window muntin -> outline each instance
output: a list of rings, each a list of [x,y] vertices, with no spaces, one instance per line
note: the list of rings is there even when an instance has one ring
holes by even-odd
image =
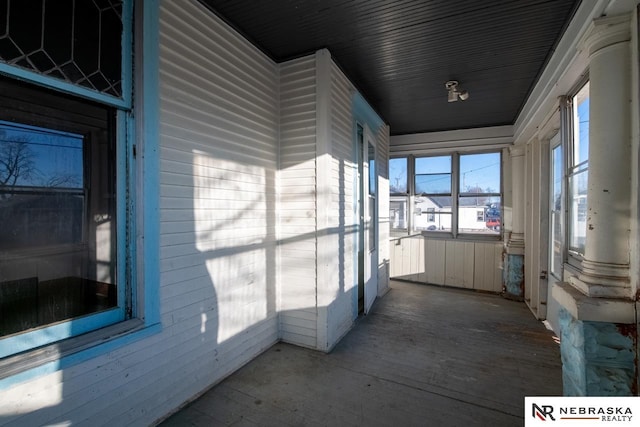
[[[572,136],[570,142],[570,153],[568,177],[568,195],[569,199],[568,208],[569,212],[568,231],[568,245],[569,253],[576,255],[584,255],[586,235],[586,225],[588,173],[589,125],[589,84],[588,82],[571,98],[572,118]]]
[[[4,95],[0,101],[0,175],[0,220],[3,225],[0,238],[0,337],[32,331],[37,328],[123,306],[122,291],[118,287],[116,190],[115,167],[115,109],[14,82],[3,78],[0,82]],[[124,309],[110,319],[124,320]],[[18,170],[6,166],[21,164]]]
[[[106,94],[118,97],[123,96],[122,64],[123,16],[123,2],[118,0],[102,1],[60,1],[52,2],[40,1],[8,0],[0,7],[0,62],[15,66]]]

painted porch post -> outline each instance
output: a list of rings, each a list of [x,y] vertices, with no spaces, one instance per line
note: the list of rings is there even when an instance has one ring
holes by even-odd
[[[589,55],[590,101],[589,134],[589,159],[587,201],[587,226],[584,258],[582,262],[582,274],[572,283],[588,296],[630,298],[629,269],[630,198],[630,43],[630,22],[628,17],[596,19],[583,44]]]
[[[580,274],[570,278],[570,284],[560,284],[552,289],[553,294],[562,307],[559,318],[561,334],[561,353],[563,365],[563,386],[565,395],[578,396],[637,395],[637,329],[635,319],[635,304],[629,280],[630,203],[631,199],[630,108],[630,16],[615,16],[594,19],[582,42],[582,48],[589,54],[590,105],[589,154],[587,200],[587,223],[585,252]]]
[[[524,296],[524,225],[525,187],[524,183],[525,163],[525,145],[515,145],[510,148],[512,180],[512,222],[511,231],[506,246],[505,263],[505,267],[503,279],[503,294],[506,298],[521,300]]]

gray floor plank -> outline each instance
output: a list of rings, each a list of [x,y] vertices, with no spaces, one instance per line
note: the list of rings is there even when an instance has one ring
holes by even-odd
[[[369,315],[358,320],[356,325],[329,355],[281,343],[276,345],[164,422],[164,426],[196,425],[269,426],[459,426],[504,426],[523,425],[524,397],[528,395],[562,395],[561,368],[558,344],[540,322],[536,321],[524,304],[506,300],[494,295],[393,281],[391,291],[378,301]]]

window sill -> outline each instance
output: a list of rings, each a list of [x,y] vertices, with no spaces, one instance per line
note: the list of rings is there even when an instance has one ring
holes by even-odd
[[[458,241],[481,242],[497,242],[502,241],[502,235],[500,234],[495,235],[473,234],[459,234],[454,237],[451,233],[445,232],[436,232],[422,231],[421,234],[423,237],[427,237],[435,239]]]
[[[403,239],[412,237],[421,236],[421,232],[414,232],[410,233],[405,230],[401,233],[403,234],[397,233],[392,233],[390,236],[389,240],[391,241],[395,241]]]
[[[583,258],[581,255],[573,253],[569,253],[567,259],[565,263],[565,268],[570,271],[576,275],[582,273],[582,262]]]
[[[135,340],[141,339],[153,334],[160,332],[160,324],[150,325],[145,325],[141,319],[132,319],[91,332],[10,356],[0,360],[0,389],[6,388],[16,383],[24,381],[46,373],[53,372],[100,355]]]
[[[604,322],[631,324],[635,323],[635,302],[629,299],[615,298],[588,297],[570,284],[565,282],[560,282],[553,285],[552,290],[553,298],[563,307],[576,319],[585,321]]]

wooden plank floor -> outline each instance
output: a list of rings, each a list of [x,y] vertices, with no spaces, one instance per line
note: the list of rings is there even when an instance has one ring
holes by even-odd
[[[164,422],[164,426],[503,426],[523,425],[524,395],[562,395],[559,347],[552,334],[536,321],[524,304],[506,300],[496,296],[467,291],[393,281],[391,291],[378,301],[369,315],[360,319],[357,324],[329,355],[285,344],[276,345]]]

